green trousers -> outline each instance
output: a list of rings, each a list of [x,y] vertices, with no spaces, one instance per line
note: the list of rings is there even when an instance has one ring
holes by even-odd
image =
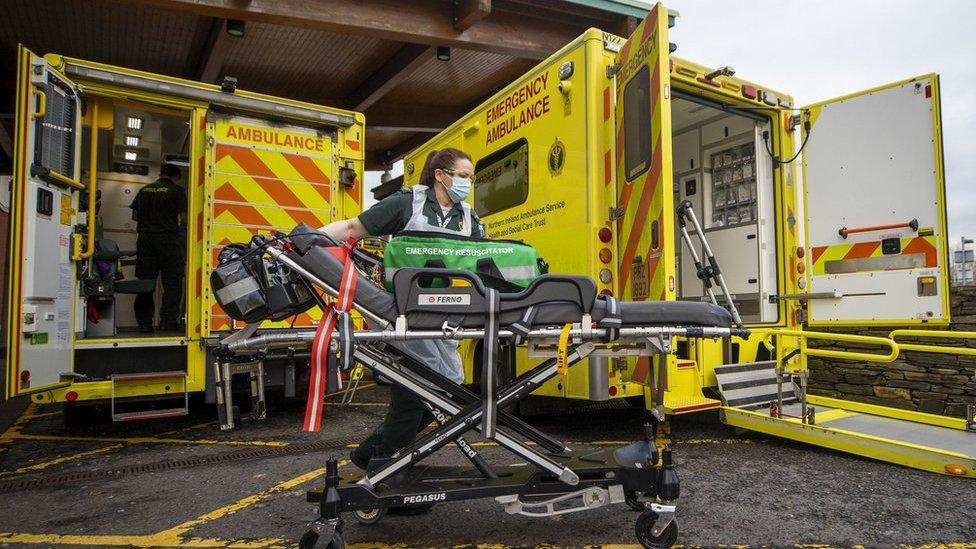
[[[355,451],[357,458],[367,461],[372,457],[388,457],[397,451],[407,446],[415,440],[417,434],[434,419],[424,402],[403,388],[393,385],[390,389],[390,406],[383,423],[372,432],[359,446]]]

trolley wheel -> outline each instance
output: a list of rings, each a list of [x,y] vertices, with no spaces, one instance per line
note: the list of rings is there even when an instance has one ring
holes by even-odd
[[[652,535],[652,529],[658,518],[657,513],[647,508],[638,518],[635,527],[636,536],[640,544],[647,549],[667,549],[674,545],[677,539],[678,531],[676,522],[672,520],[660,535],[656,536]]]
[[[644,494],[633,490],[624,491],[625,502],[632,510],[642,512],[646,510],[647,506],[644,502],[640,501],[640,497]]]
[[[362,510],[357,510],[353,512],[355,518],[358,523],[365,525],[370,525],[379,522],[387,513],[387,508],[374,508],[376,509]]]
[[[344,541],[340,532],[336,531],[332,537],[328,544],[323,545],[320,541],[320,534],[312,530],[308,530],[301,538],[299,542],[299,549],[345,549]]]

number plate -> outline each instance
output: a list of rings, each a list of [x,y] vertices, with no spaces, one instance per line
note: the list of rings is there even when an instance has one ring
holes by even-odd
[[[649,294],[649,286],[648,267],[646,262],[643,261],[633,262],[631,275],[632,287],[632,300],[643,300],[647,298]]]

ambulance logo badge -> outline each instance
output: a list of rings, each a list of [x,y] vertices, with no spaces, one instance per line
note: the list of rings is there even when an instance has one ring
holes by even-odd
[[[549,150],[548,155],[548,165],[551,175],[555,176],[561,174],[565,159],[565,149],[563,143],[557,138]]]

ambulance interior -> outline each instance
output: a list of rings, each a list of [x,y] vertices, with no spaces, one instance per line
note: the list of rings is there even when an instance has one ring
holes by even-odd
[[[760,117],[724,110],[715,105],[676,92],[671,101],[673,142],[674,201],[676,205],[685,200],[690,200],[744,322],[776,322],[778,310],[768,297],[777,293],[775,213],[775,194],[771,159],[762,140],[762,132],[768,128],[768,121]],[[678,300],[709,300],[704,286],[697,276],[695,263],[676,223],[675,244]],[[704,260],[699,240],[693,229],[688,227],[697,255]],[[717,286],[714,290],[720,304],[725,304]]]
[[[98,101],[98,133],[96,153],[97,162],[96,255],[82,269],[79,275],[83,281],[87,278],[113,278],[114,282],[104,294],[82,282],[82,294],[86,299],[80,320],[76,324],[76,337],[80,339],[102,338],[169,337],[183,335],[183,331],[140,333],[134,312],[134,302],[138,292],[149,290],[153,295],[156,314],[154,325],[158,326],[162,288],[158,278],[154,284],[136,283],[135,269],[137,232],[130,205],[140,189],[158,178],[163,161],[180,166],[181,177],[177,184],[185,188],[189,170],[187,156],[190,144],[189,117],[183,113],[134,103],[92,97],[89,102]],[[82,163],[83,181],[87,186],[90,167],[91,117],[92,107],[89,103],[82,131]],[[119,261],[99,260],[99,253],[110,249],[114,246],[124,254]],[[79,217],[79,223],[87,223],[86,214]],[[187,309],[184,289],[183,312]],[[86,210],[84,195],[81,210]]]

